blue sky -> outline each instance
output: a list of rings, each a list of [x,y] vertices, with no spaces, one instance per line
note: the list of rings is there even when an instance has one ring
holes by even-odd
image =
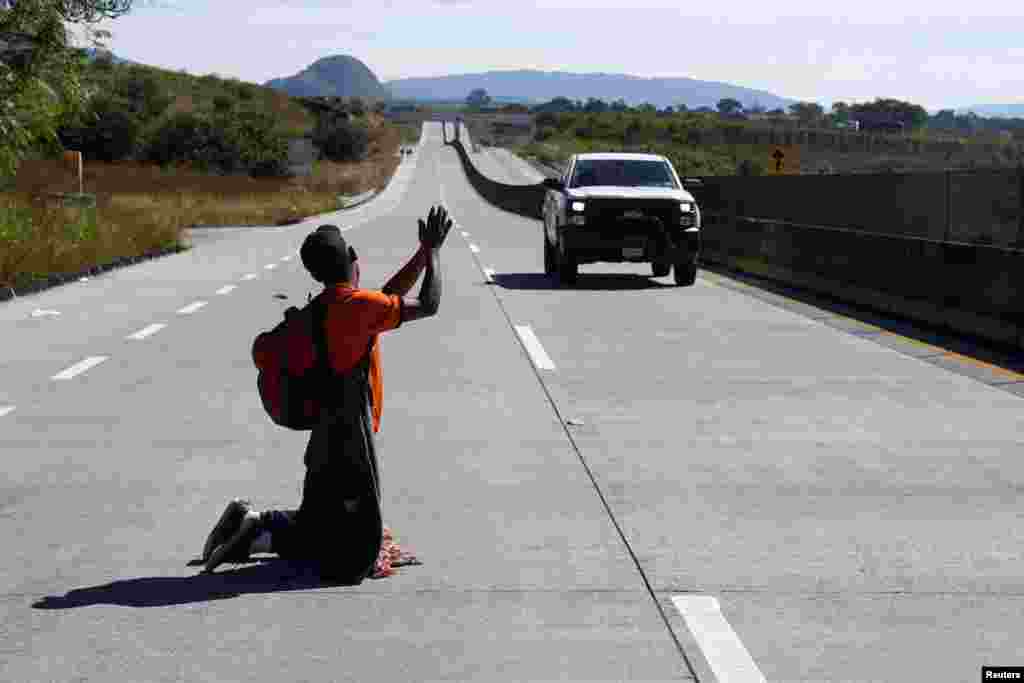
[[[108,44],[118,55],[144,63],[201,74],[214,73],[256,82],[293,74],[322,56],[350,54],[363,61],[382,79],[522,68],[634,74],[640,76],[684,76],[768,90],[783,96],[818,101],[827,107],[833,100],[862,101],[882,96],[911,100],[931,109],[994,102],[1024,102],[1024,12],[1016,1],[993,0],[970,7],[970,16],[963,16],[965,4],[940,8],[934,0],[839,0],[815,2],[744,0],[721,4],[658,0],[639,0],[636,4],[564,1],[523,4],[500,0],[411,0],[276,2],[265,0],[138,0],[131,14],[104,25],[115,34]]]

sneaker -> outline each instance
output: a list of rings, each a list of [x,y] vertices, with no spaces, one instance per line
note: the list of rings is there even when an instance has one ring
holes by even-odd
[[[237,530],[231,537],[213,550],[206,562],[204,572],[211,573],[216,567],[225,562],[246,562],[249,558],[251,545],[261,534],[260,513],[250,510],[245,513]]]
[[[214,549],[237,532],[240,527],[245,516],[252,508],[251,502],[243,499],[237,498],[229,502],[221,516],[210,533],[205,543],[201,558],[203,562],[207,561]]]

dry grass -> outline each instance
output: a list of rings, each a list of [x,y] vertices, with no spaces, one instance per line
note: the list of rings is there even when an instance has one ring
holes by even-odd
[[[84,191],[97,196],[97,208],[93,211],[47,207],[47,194],[78,192],[78,176],[62,167],[59,161],[26,161],[21,164],[11,193],[0,194],[0,285],[20,287],[32,279],[54,274],[70,274],[126,256],[136,256],[181,242],[184,228],[207,225],[274,225],[338,209],[338,195],[355,194],[386,185],[400,161],[397,153],[402,137],[401,130],[373,117],[370,122],[370,156],[364,161],[352,163],[316,162],[311,176],[286,179],[256,179],[245,176],[210,175],[182,166],[166,168],[134,162],[86,165],[84,172]]]

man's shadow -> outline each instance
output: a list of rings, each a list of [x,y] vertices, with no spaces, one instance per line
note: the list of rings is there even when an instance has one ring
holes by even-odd
[[[245,594],[277,592],[331,586],[353,586],[355,582],[336,582],[321,578],[314,564],[273,557],[259,560],[257,564],[211,574],[172,577],[150,577],[119,580],[107,584],[72,590],[62,596],[47,596],[33,603],[32,607],[38,609],[68,609],[102,604],[135,607],[159,607],[232,598]]]

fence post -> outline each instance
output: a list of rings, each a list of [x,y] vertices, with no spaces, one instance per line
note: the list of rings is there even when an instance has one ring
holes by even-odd
[[[944,171],[944,187],[945,209],[945,242],[950,242],[951,238],[952,218],[951,178],[952,171],[948,169]]]

